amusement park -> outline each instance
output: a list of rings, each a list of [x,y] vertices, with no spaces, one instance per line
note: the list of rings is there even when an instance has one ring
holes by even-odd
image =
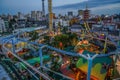
[[[89,15],[89,11],[86,5],[86,9],[84,12],[84,19],[80,20],[79,21],[76,17],[69,20],[69,25],[72,26],[79,23],[80,30],[75,28],[77,28],[77,26],[73,27],[63,27],[61,23],[62,22],[58,22],[57,27],[54,27],[55,24],[53,24],[54,20],[54,15],[52,11],[52,0],[48,0],[48,22],[48,26],[25,28],[19,29],[21,28],[15,29],[10,34],[1,36],[0,39],[0,80],[120,80],[120,29],[118,29],[119,33],[117,36],[113,34],[110,33],[110,30],[105,30],[108,29],[106,25],[110,26],[110,23],[113,27],[114,22],[110,21],[109,18],[103,18],[99,17],[95,19],[98,21],[93,24],[92,25],[96,26],[97,24],[102,25],[103,28],[105,26],[104,30],[96,30],[99,28],[98,26],[97,29],[93,29],[97,27],[92,27],[90,22],[94,23],[88,19]],[[45,16],[44,4],[44,0],[42,0],[42,5],[43,9],[42,10],[44,14],[43,16]],[[1,70],[1,69],[3,69],[4,74]],[[6,78],[9,77],[9,79]]]

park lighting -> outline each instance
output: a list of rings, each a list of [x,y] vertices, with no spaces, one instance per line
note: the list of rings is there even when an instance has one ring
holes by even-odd
[[[67,64],[71,62],[69,61],[66,62]]]
[[[13,46],[11,44],[7,44],[7,47],[10,48]]]

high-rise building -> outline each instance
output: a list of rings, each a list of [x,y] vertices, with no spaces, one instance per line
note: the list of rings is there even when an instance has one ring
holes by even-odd
[[[0,30],[1,34],[2,32],[6,32],[6,28],[4,20],[0,18]]]
[[[20,12],[19,11],[17,17],[18,15],[18,19],[24,19],[24,15]]]
[[[73,12],[71,11],[69,12],[68,13],[68,18],[71,19],[73,18]]]
[[[31,15],[29,13],[25,15],[26,20],[27,19],[31,17]]]
[[[86,9],[84,10],[83,15],[84,20],[88,20],[90,16],[90,9],[89,11],[87,6],[86,4]]]
[[[34,20],[36,20],[36,11],[31,11],[31,18]]]
[[[36,20],[40,20],[41,17],[42,19],[42,14],[43,16],[42,11],[37,11],[36,14]]]
[[[69,11],[68,14],[68,16],[73,16],[73,12],[71,11]]]
[[[13,19],[13,16],[9,14],[7,16],[9,22],[11,19]]]
[[[78,14],[79,16],[83,15],[84,10],[83,12],[83,10],[78,10]]]
[[[18,12],[18,17],[20,20],[21,13],[22,12]]]

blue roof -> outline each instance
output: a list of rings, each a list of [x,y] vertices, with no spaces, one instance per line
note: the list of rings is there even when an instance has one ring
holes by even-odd
[[[17,29],[14,31],[18,31],[29,32],[36,30],[45,28],[45,26],[41,26],[43,27],[35,27],[25,28]]]

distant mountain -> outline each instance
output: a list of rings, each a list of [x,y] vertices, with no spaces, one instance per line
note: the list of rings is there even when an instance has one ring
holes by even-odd
[[[85,9],[87,3],[88,7],[88,9],[90,9],[92,14],[111,14],[120,13],[120,0],[89,0],[84,2],[73,4],[67,5],[55,7],[53,9],[54,12],[58,14],[60,13],[61,14],[65,14],[69,11],[73,11],[76,15],[77,13],[77,11],[81,9]]]

